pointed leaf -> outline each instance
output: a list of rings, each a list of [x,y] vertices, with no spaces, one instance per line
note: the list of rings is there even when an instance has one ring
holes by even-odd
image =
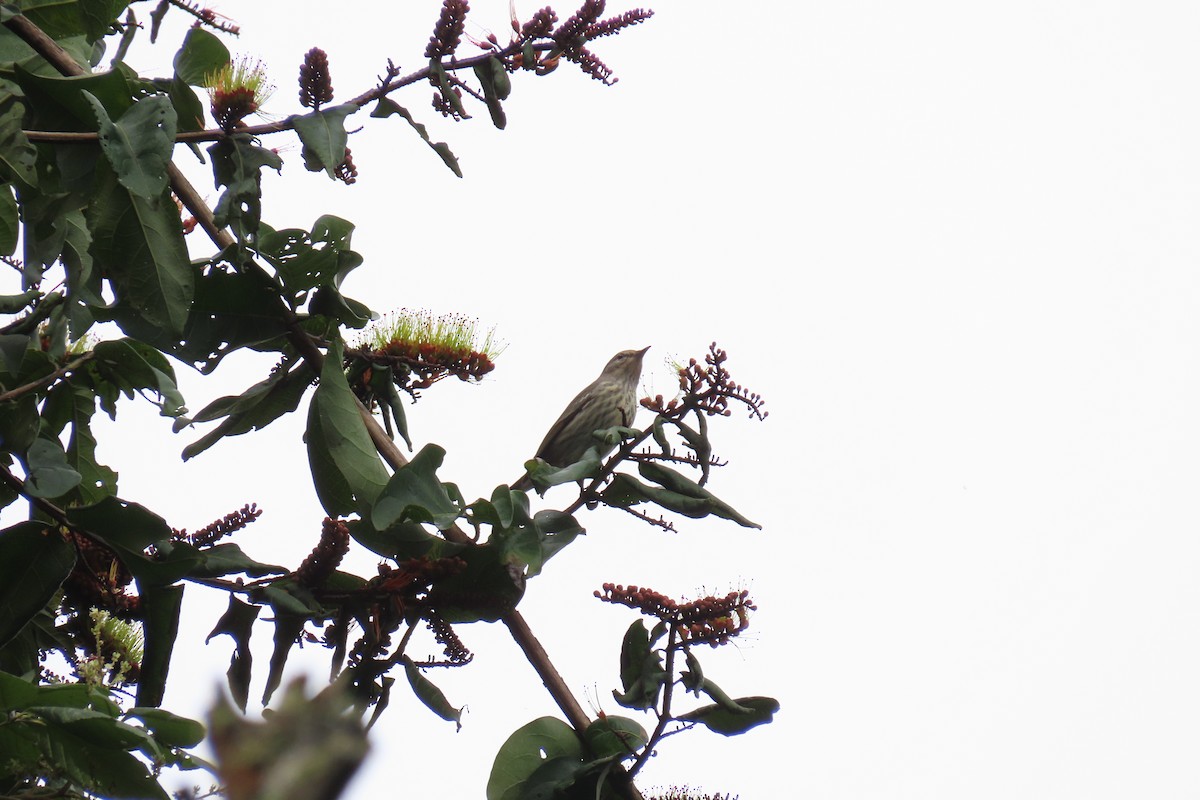
[[[451,705],[441,690],[424,676],[417,665],[407,656],[402,656],[404,667],[410,684],[415,694],[427,707],[444,720],[456,722],[456,730],[461,730],[462,726],[461,722],[462,708],[456,708]]]
[[[235,642],[235,650],[232,656],[227,674],[228,682],[232,696],[241,710],[245,712],[247,706],[253,659],[249,644],[254,624],[262,606],[247,604],[230,593],[229,606],[205,641],[206,645],[214,637],[223,634],[229,635]]]
[[[201,27],[191,27],[185,37],[182,45],[174,58],[174,69],[177,76],[186,83],[196,86],[207,86],[209,77],[218,69],[230,61],[230,52],[223,42],[215,35]]]
[[[359,110],[359,106],[352,102],[312,112],[306,115],[294,116],[289,119],[302,142],[302,155],[306,168],[310,171],[324,171],[332,178],[336,178],[336,168],[345,161],[347,142],[345,119]]]
[[[714,732],[727,736],[740,734],[754,727],[770,722],[780,707],[777,699],[766,697],[737,698],[736,703],[747,710],[743,712],[732,711],[716,704],[706,706],[676,717],[676,719],[687,722],[694,722],[704,725]]]
[[[10,185],[0,186],[0,256],[10,256],[15,252],[18,241],[19,228],[20,224],[17,202]],[[5,313],[14,313],[6,311]]]
[[[378,530],[384,529],[399,521],[431,522],[441,529],[448,528],[459,515],[460,509],[451,499],[445,488],[436,475],[436,470],[441,465],[446,451],[437,445],[428,444],[409,463],[395,472],[375,502],[371,515],[372,524]]]
[[[596,758],[618,757],[623,758],[631,755],[647,744],[649,737],[644,728],[636,721],[625,717],[610,715],[605,715],[588,726],[583,737],[592,755]]]
[[[37,186],[38,178],[35,163],[37,159],[37,149],[28,139],[22,128],[23,110],[18,104],[12,104],[0,114],[0,170],[6,180],[16,180],[28,186]]]
[[[205,733],[205,726],[198,721],[177,715],[163,709],[147,707],[132,707],[124,715],[141,720],[152,733],[155,739],[169,746],[182,747],[191,747],[203,740]]]
[[[522,793],[526,781],[546,762],[560,758],[582,762],[583,756],[582,746],[573,728],[561,720],[551,717],[542,717],[523,726],[508,737],[497,754],[489,778],[486,791],[487,800],[518,800],[526,795]]]
[[[372,118],[385,118],[394,114],[402,117],[440,157],[446,165],[459,178],[463,177],[457,158],[445,142],[434,143],[430,138],[424,125],[415,121],[408,110],[387,97],[381,97],[371,113]]]
[[[355,511],[365,513],[388,482],[388,477],[371,441],[359,412],[357,401],[350,389],[342,367],[343,359],[341,342],[336,341],[328,348],[319,384],[310,406],[306,442],[316,490],[324,508],[331,517],[343,516]]]
[[[111,120],[100,101],[85,90],[84,95],[92,105],[98,121],[101,147],[117,175],[119,182],[135,196],[150,200],[160,197],[168,185],[167,166],[170,162],[176,130],[176,114],[169,98],[164,95],[154,95],[140,99],[115,122]]]
[[[29,473],[26,482],[26,488],[32,496],[44,498],[56,498],[64,495],[80,483],[81,479],[80,473],[71,468],[62,445],[56,438],[50,439],[39,437],[29,448],[26,458]]]
[[[0,532],[0,647],[12,640],[33,617],[40,612],[57,592],[75,564],[75,550],[59,532],[40,522],[28,521],[19,523]]]
[[[142,625],[145,642],[145,650],[138,685],[136,703],[140,706],[156,707],[161,704],[166,687],[171,655],[179,630],[179,619],[184,589],[183,585],[167,586],[148,585],[139,580],[138,587],[142,609]]]
[[[121,324],[127,316],[142,320],[175,336],[183,332],[195,290],[192,266],[185,246],[178,210],[168,191],[151,200],[131,194],[110,175],[89,210],[89,225],[93,238],[91,252],[97,267],[109,277],[118,300],[117,321]]]

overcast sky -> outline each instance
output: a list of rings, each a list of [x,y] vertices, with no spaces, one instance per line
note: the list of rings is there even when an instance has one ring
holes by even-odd
[[[617,350],[648,345],[645,394],[674,391],[664,358],[700,356],[713,339],[729,351],[734,378],[764,395],[772,416],[760,425],[737,415],[713,427],[717,454],[731,461],[710,486],[764,530],[683,520],[671,535],[604,508],[582,519],[589,532],[531,584],[521,609],[583,704],[614,714],[619,639],[633,615],[590,599],[602,581],[644,585],[675,596],[749,587],[761,608],[744,640],[705,656],[706,673],[733,695],[772,694],[783,704],[775,723],[729,740],[700,730],[664,741],[643,785],[678,783],[758,799],[1194,797],[1200,736],[1198,520],[1200,221],[1199,9],[1185,2],[877,2],[728,4],[696,0],[655,6],[655,19],[594,47],[622,80],[608,89],[566,64],[549,77],[515,76],[506,132],[493,130],[485,114],[455,125],[435,115],[426,85],[393,96],[458,153],[466,177],[457,180],[403,122],[359,117],[351,144],[361,180],[350,188],[304,172],[294,137],[277,135],[286,173],[265,178],[264,219],[275,227],[306,226],[326,212],[353,220],[364,263],[343,288],[381,311],[403,307],[470,314],[508,345],[482,386],[440,383],[409,414],[417,446],[433,440],[449,450],[442,474],[472,499],[517,476],[552,419]],[[323,515],[310,487],[299,418],[220,445],[185,465],[176,454],[200,433],[172,436],[167,422],[127,404],[114,431],[100,425],[101,456],[121,472],[121,492],[192,530],[250,501],[266,514],[236,540],[255,557],[295,566],[313,544]],[[501,626],[473,625],[460,632],[477,657],[472,666],[431,676],[468,714],[460,734],[399,691],[376,730],[373,755],[349,796],[481,797],[493,755],[511,730],[555,708]],[[228,2],[215,6],[244,30],[230,49],[263,58],[278,89],[267,110],[279,117],[297,112],[295,74],[308,47],[327,50],[339,101],[368,89],[388,58],[416,70],[439,7],[434,3]],[[222,681],[232,642],[203,643],[225,600],[189,587],[167,707],[200,716]],[[260,380],[271,361],[245,356],[205,379],[179,368],[191,408]],[[467,32],[507,38],[507,3],[477,0]],[[174,43],[141,57],[145,72],[168,72]],[[258,627],[259,671],[251,695],[260,695],[272,630]],[[307,648],[293,664],[323,671],[326,652]],[[189,165],[198,186],[212,187],[206,166]]]

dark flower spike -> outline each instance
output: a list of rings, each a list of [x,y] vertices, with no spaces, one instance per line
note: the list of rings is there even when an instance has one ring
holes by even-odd
[[[255,503],[245,505],[242,509],[226,515],[222,518],[211,523],[193,534],[189,534],[186,529],[172,529],[172,541],[185,542],[202,549],[213,545],[220,539],[230,535],[254,522],[262,513]]]
[[[628,587],[607,583],[593,595],[602,601],[634,608],[675,628],[680,640],[678,647],[706,643],[714,647],[725,644],[748,627],[751,612],[757,610],[747,590],[732,591],[722,597],[710,596],[683,603],[648,588],[635,586]]]
[[[336,168],[335,173],[338,179],[349,185],[353,184],[357,181],[358,171],[352,159],[350,148],[346,148],[345,154],[345,158],[341,164]]]
[[[584,5],[552,34],[552,38],[565,52],[581,47],[586,41],[585,33],[588,27],[597,22],[605,7],[605,0],[585,0]]]
[[[551,7],[547,6],[535,12],[529,21],[523,24],[520,31],[520,39],[525,40],[532,40],[549,36],[558,18],[557,14]]]
[[[653,10],[637,8],[614,17],[589,25],[584,32],[585,38],[590,41],[603,37],[616,34],[623,29],[650,19],[654,14]]]
[[[469,4],[464,0],[444,0],[441,12],[425,52],[426,58],[435,59],[453,54],[459,44],[464,28],[466,15],[469,11]]]
[[[327,517],[323,521],[319,542],[312,552],[304,560],[295,574],[298,583],[310,589],[318,588],[335,572],[343,557],[348,553],[350,545],[350,534],[348,528],[344,522]]]
[[[323,50],[315,47],[306,52],[299,74],[299,99],[302,106],[316,110],[333,99],[334,95],[327,56]]]

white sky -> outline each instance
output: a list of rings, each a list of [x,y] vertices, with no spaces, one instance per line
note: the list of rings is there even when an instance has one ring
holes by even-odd
[[[654,20],[594,47],[622,79],[608,90],[566,64],[550,77],[515,76],[506,132],[494,131],[485,114],[453,126],[429,109],[429,86],[393,95],[459,155],[466,177],[458,181],[402,121],[366,119],[351,144],[361,180],[350,188],[304,172],[293,137],[274,137],[287,162],[284,178],[266,178],[265,220],[277,227],[308,224],[325,212],[357,222],[355,245],[367,261],[343,288],[381,311],[404,306],[476,316],[509,345],[484,386],[438,385],[409,414],[414,437],[450,450],[442,474],[472,499],[513,478],[561,407],[619,349],[648,345],[647,394],[674,390],[662,358],[699,356],[713,339],[729,350],[734,377],[766,397],[771,418],[758,425],[739,415],[713,429],[718,453],[732,461],[711,487],[765,530],[683,521],[673,536],[604,509],[582,519],[590,531],[531,584],[521,609],[578,695],[613,714],[620,635],[633,615],[590,599],[601,582],[638,583],[678,596],[749,586],[761,606],[748,639],[705,657],[706,673],[732,694],[772,694],[784,704],[774,724],[728,740],[699,730],[664,742],[643,785],[682,783],[747,799],[1194,797],[1200,720],[1200,545],[1197,541],[1200,207],[1197,8],[1183,2],[761,3],[740,6],[697,0],[656,6]],[[312,545],[323,515],[311,491],[298,419],[223,444],[184,466],[175,455],[199,433],[171,436],[168,423],[127,404],[115,430],[100,429],[101,455],[121,473],[121,492],[193,530],[249,501],[267,513],[236,541],[258,558],[296,566]],[[481,797],[494,753],[511,730],[555,709],[501,626],[462,629],[476,663],[430,676],[469,712],[460,734],[399,691],[377,728],[372,757],[349,796]],[[262,2],[217,5],[245,31],[230,49],[264,58],[279,89],[269,109],[281,117],[297,111],[294,77],[304,51],[326,49],[340,101],[368,88],[388,57],[415,70],[438,11],[436,4]],[[224,675],[232,642],[201,643],[225,604],[190,588],[167,707],[200,716]],[[211,381],[180,373],[192,409],[258,381],[270,361],[232,357]],[[507,3],[477,0],[469,33],[507,35]],[[272,629],[261,624],[253,696],[261,692]],[[312,648],[292,658],[320,673],[327,653]],[[149,56],[148,71],[168,71],[173,43]],[[188,166],[198,185],[212,186],[205,167]]]

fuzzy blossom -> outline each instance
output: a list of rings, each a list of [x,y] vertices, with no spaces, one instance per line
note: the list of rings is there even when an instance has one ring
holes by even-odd
[[[226,63],[208,75],[205,82],[208,87],[212,115],[222,129],[230,130],[247,116],[260,110],[274,91],[274,87],[268,83],[263,63],[247,56]]]

